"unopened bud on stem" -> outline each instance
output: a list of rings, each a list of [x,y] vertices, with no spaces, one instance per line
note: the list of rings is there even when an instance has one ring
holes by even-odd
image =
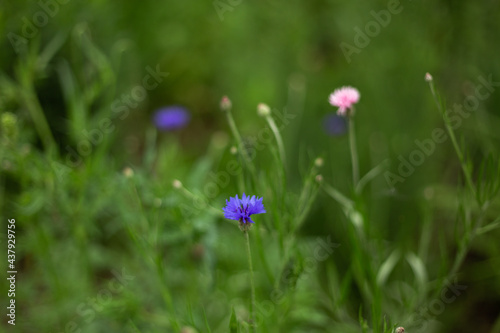
[[[222,111],[230,111],[232,107],[232,105],[231,101],[227,96],[223,96],[220,103],[220,107]]]
[[[315,160],[315,162],[314,163],[317,168],[318,166],[318,168],[323,166],[324,162],[323,158],[319,157]]]
[[[259,103],[257,107],[257,111],[258,115],[263,116],[261,117],[265,117],[269,115],[270,115],[271,111],[269,106],[268,105],[263,103]]]

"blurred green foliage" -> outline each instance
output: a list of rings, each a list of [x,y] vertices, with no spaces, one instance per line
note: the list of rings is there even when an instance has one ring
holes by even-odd
[[[0,120],[0,205],[3,234],[7,235],[7,219],[16,218],[17,310],[16,327],[1,322],[8,332],[189,332],[188,327],[200,332],[247,331],[249,285],[244,239],[236,224],[229,224],[220,213],[226,199],[244,191],[264,197],[267,214],[258,216],[251,232],[260,332],[392,332],[395,324],[405,326],[408,332],[500,332],[500,268],[498,187],[500,100],[497,85],[455,129],[462,162],[450,139],[436,145],[434,152],[403,181],[390,186],[384,172],[398,174],[401,161],[420,148],[415,142],[430,139],[435,128],[446,128],[423,74],[431,72],[446,110],[474,95],[482,78],[500,81],[499,1],[400,1],[400,11],[361,48],[355,39],[392,1],[268,1],[124,2],[43,0],[2,2],[0,14]],[[323,118],[336,110],[328,104],[328,94],[341,85],[353,85],[362,93],[355,115],[361,175],[378,166],[383,169],[360,192],[353,188],[348,136],[331,137],[323,131]],[[247,148],[257,150],[254,175],[244,162],[242,171],[227,181],[221,175],[233,161],[242,162],[242,149],[233,154],[230,148],[238,146],[218,105],[223,94],[232,98],[233,116]],[[153,110],[166,105],[182,105],[192,112],[192,121],[184,130],[158,134],[151,121]],[[287,164],[281,165],[274,137],[260,150],[254,148],[267,121],[257,116],[256,107],[261,101],[270,105],[285,142]],[[151,71],[166,73],[140,102],[129,101]],[[315,258],[319,241],[328,239],[339,246],[309,272],[310,258]],[[468,287],[448,303],[439,302],[448,282]],[[346,42],[360,50],[347,58],[339,45]],[[207,197],[207,184],[216,182],[218,191]],[[181,190],[171,186],[174,178],[183,181]],[[9,289],[6,280],[0,278],[2,295]],[[317,157],[325,159],[323,167],[313,164]],[[278,302],[273,302],[275,290],[283,293]],[[470,173],[473,186],[468,188],[466,173]],[[7,262],[2,259],[1,271],[5,273]],[[278,115],[291,114],[287,122]],[[322,186],[315,180],[321,174]]]

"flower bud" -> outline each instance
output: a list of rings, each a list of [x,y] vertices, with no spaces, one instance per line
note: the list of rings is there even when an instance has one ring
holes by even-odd
[[[398,327],[397,329],[396,327],[395,333],[404,333],[405,331],[406,330],[402,327]]]
[[[232,107],[232,105],[231,101],[227,96],[223,96],[220,103],[220,107],[222,111],[230,111]]]
[[[425,81],[427,82],[431,82],[433,79],[432,75],[430,73],[426,73],[425,76]]]
[[[324,162],[323,158],[319,157],[317,158],[316,159],[314,163],[317,168],[318,166],[318,168],[323,166]]]
[[[269,115],[270,115],[271,111],[269,106],[268,105],[263,103],[259,103],[257,107],[257,112],[259,116],[265,117]]]
[[[123,169],[123,173],[126,178],[130,178],[133,177],[134,173],[132,169],[130,167],[126,167]]]
[[[178,189],[182,188],[182,184],[181,181],[180,181],[176,179],[174,181],[173,179],[172,186],[177,189]]]

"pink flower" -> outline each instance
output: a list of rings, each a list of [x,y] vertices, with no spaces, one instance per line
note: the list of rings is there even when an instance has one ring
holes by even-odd
[[[329,102],[331,105],[339,107],[337,114],[343,116],[347,115],[347,110],[353,108],[353,104],[357,103],[360,98],[360,94],[358,90],[352,87],[348,86],[343,87],[335,90],[329,97]]]

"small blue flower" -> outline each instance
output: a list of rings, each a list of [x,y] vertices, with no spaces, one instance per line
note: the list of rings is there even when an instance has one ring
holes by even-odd
[[[239,220],[241,228],[247,230],[249,226],[245,228],[245,224],[250,223],[254,223],[250,217],[251,215],[265,213],[265,210],[262,202],[263,198],[256,198],[255,194],[253,197],[247,196],[243,193],[242,199],[239,199],[237,194],[235,197],[230,197],[229,201],[226,199],[226,207],[223,208],[224,216],[225,218],[235,220]]]
[[[325,131],[330,135],[335,136],[339,136],[345,134],[347,131],[347,123],[345,117],[337,115],[338,114],[329,114],[331,115],[327,115],[324,119],[324,123]]]
[[[190,114],[185,108],[178,106],[171,106],[163,108],[156,111],[153,117],[153,121],[157,128],[161,130],[170,131],[183,128],[187,125],[190,119]]]

